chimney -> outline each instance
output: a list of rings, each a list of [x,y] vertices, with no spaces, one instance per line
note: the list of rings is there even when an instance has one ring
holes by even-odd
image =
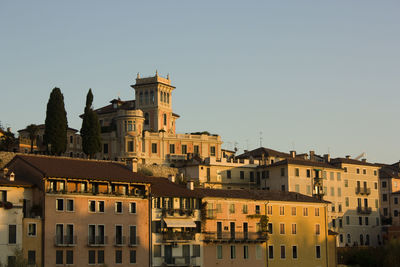
[[[296,151],[292,150],[291,152],[290,150],[290,154],[292,158],[295,158],[296,156]]]
[[[247,153],[248,151],[249,150],[244,150],[244,153]]]
[[[324,154],[324,156],[325,162],[329,163],[330,161],[330,154]]]
[[[126,164],[131,171],[136,173],[138,170],[138,165],[137,161],[138,162],[136,158],[132,159],[128,159],[126,160]]]
[[[345,157],[346,159],[350,159],[350,155],[346,155]]]
[[[310,160],[313,160],[314,159],[315,151],[311,150],[310,152],[309,150]]]
[[[15,180],[15,176],[14,172],[11,172],[11,173],[8,178],[10,182],[11,181],[14,181]]]
[[[187,188],[190,190],[194,190],[194,181],[193,180],[189,180],[187,183]]]
[[[175,183],[176,180],[174,175],[168,175],[169,182],[170,181],[173,183]]]

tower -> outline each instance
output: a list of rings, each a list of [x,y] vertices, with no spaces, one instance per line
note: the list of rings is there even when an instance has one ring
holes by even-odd
[[[175,121],[178,116],[172,113],[172,92],[175,88],[171,83],[169,76],[166,78],[159,76],[157,70],[155,76],[142,78],[138,73],[135,84],[131,86],[135,91],[135,95],[136,109],[140,109],[143,111],[144,121],[144,130],[155,131],[164,131],[170,133],[175,133]]]

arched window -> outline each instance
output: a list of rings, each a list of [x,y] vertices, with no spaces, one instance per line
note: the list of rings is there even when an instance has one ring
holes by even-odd
[[[367,245],[368,246],[370,241],[369,238],[369,234],[366,234],[366,238],[365,245]]]
[[[166,96],[166,92],[164,92],[164,100],[165,104],[167,101]]]
[[[140,92],[139,97],[139,103],[142,104],[143,104],[143,92]]]
[[[364,239],[362,234],[360,234],[360,245],[363,246],[364,244]]]
[[[164,126],[168,125],[167,124],[167,116],[165,113],[163,116]]]
[[[148,96],[149,98],[148,93],[146,90],[145,95],[145,104],[149,104],[149,99]]]
[[[347,234],[347,243],[350,244],[351,244],[351,235],[349,234]]]
[[[160,92],[160,102],[163,102],[163,92]]]
[[[153,104],[154,104],[155,100],[154,102],[154,93],[152,90],[150,93],[150,103]]]
[[[145,125],[149,125],[149,114],[147,113],[145,113],[145,119],[144,123]]]

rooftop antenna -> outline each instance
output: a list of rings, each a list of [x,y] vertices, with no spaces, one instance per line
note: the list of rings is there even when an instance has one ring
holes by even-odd
[[[262,136],[263,132],[261,131],[259,132],[260,136],[260,147],[262,147],[262,143],[263,137]]]
[[[238,150],[238,142],[234,141],[234,151],[237,152]]]

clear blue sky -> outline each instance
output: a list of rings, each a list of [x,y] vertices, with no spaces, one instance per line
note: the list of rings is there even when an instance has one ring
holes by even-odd
[[[224,1],[98,1],[0,1],[0,121],[15,131],[31,123],[43,123],[49,95],[53,87],[60,87],[64,95],[70,127],[80,129],[81,123],[79,116],[83,110],[87,89],[93,88],[95,108],[108,104],[112,98],[133,99],[133,91],[130,87],[139,71],[144,76],[152,75],[157,68],[161,75],[170,74],[173,84],[177,87],[173,94],[173,108],[181,117],[176,125],[179,132],[207,130],[221,135],[226,148],[232,148],[235,141],[243,148],[258,148],[261,131],[264,146],[284,151],[294,148],[299,152],[313,150],[321,154],[329,152],[334,156],[355,155],[366,152],[368,161],[393,162],[400,160],[399,124],[400,106],[400,1],[276,1],[272,2]]]

